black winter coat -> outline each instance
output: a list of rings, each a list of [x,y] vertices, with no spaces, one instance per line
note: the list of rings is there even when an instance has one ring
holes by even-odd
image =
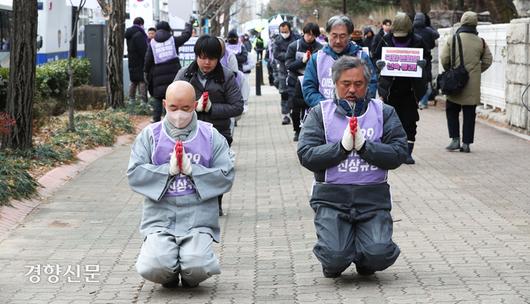
[[[161,63],[155,64],[151,45],[149,45],[146,55],[145,60],[144,72],[147,73],[149,92],[152,96],[158,99],[164,99],[167,86],[172,83],[181,67],[181,65],[178,57],[174,59]],[[178,55],[178,48],[191,38],[192,27],[190,23],[186,23],[185,28],[181,35],[177,37],[173,37],[171,33],[165,30],[158,29],[153,39],[158,42],[163,42],[173,38]]]
[[[235,79],[234,73],[218,64],[214,70],[206,76],[207,80],[204,87],[198,77],[199,69],[195,60],[187,68],[180,70],[175,79],[176,80],[183,80],[189,82],[194,87],[197,101],[202,96],[203,92],[208,92],[209,98],[212,104],[211,108],[209,112],[198,112],[198,119],[204,121],[212,123],[215,128],[226,138],[229,144],[233,141],[230,130],[230,118],[241,115],[243,111],[243,99],[239,88]]]
[[[148,46],[147,40],[147,36],[144,30],[139,26],[134,25],[127,29],[125,33],[125,39],[127,40],[128,60],[129,77],[131,82],[137,82],[144,81],[144,77],[143,73],[145,56]]]

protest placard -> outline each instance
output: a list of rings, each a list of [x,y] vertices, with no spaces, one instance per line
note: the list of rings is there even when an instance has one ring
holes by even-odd
[[[410,77],[421,78],[422,74],[422,68],[417,65],[418,60],[423,59],[423,48],[410,48],[388,47],[382,47],[382,55],[381,59],[386,62],[385,67],[381,71],[382,76]]]
[[[194,61],[195,59],[194,47],[198,37],[191,37],[187,42],[178,49],[179,54],[179,58],[182,68],[186,67]]]

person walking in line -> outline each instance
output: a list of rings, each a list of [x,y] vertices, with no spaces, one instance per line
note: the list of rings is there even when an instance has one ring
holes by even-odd
[[[408,156],[405,164],[415,164],[415,160],[412,156],[417,132],[417,121],[419,120],[418,105],[419,99],[424,96],[427,88],[427,72],[424,65],[422,68],[422,76],[419,78],[388,76],[379,76],[378,89],[380,98],[386,103],[394,107],[406,132],[408,141]],[[392,32],[382,37],[378,47],[375,51],[375,56],[376,62],[382,58],[382,51],[383,47],[423,48],[423,59],[430,62],[430,54],[421,37],[412,32],[412,22],[407,14],[402,13],[398,13],[395,18],[393,24]]]
[[[356,56],[366,61],[371,71],[372,78],[370,80],[368,91],[368,96],[371,98],[375,97],[377,86],[377,77],[375,68],[369,59],[369,54],[363,51],[361,47],[350,41],[351,34],[353,33],[354,26],[350,18],[346,16],[333,16],[326,22],[326,30],[328,34],[329,44],[315,54],[311,56],[306,67],[302,88],[305,102],[310,107],[316,106],[321,101],[334,97],[334,87],[332,82],[331,67],[335,61],[343,55]]]
[[[474,136],[476,113],[476,107],[480,102],[480,93],[481,74],[491,66],[492,62],[492,55],[488,46],[484,39],[480,38],[477,31],[478,18],[475,12],[467,11],[461,16],[460,26],[454,35],[460,36],[461,43],[465,68],[469,75],[469,80],[463,89],[458,93],[451,95],[447,95],[446,108],[446,115],[449,134],[452,142],[445,148],[450,151],[458,150],[468,153],[470,152],[470,146],[474,141]],[[443,67],[446,71],[452,68],[456,68],[460,63],[460,56],[458,51],[456,51],[454,60],[451,60],[451,51],[453,47],[458,49],[458,45],[453,45],[453,40],[451,36],[443,46],[441,52],[440,60]],[[461,110],[463,112],[462,147],[460,144],[459,114]]]
[[[303,99],[303,95],[301,89],[301,85],[306,65],[311,55],[319,51],[323,47],[316,39],[320,34],[320,29],[318,25],[314,23],[307,23],[303,28],[303,37],[289,44],[286,54],[285,62],[288,72],[287,85],[289,97],[289,104],[291,111],[291,117],[293,124],[294,135],[293,140],[298,142],[298,139],[304,114],[307,107]]]
[[[128,66],[130,82],[129,93],[129,102],[134,103],[136,100],[136,94],[138,89],[139,95],[143,102],[147,103],[147,93],[143,70],[145,58],[148,46],[148,38],[143,26],[145,21],[140,17],[136,17],[133,22],[133,26],[127,29],[125,33],[125,38],[127,42],[128,62]]]
[[[236,77],[234,72],[222,66],[221,62],[222,56],[222,46],[218,38],[207,35],[199,37],[194,47],[195,59],[189,66],[179,71],[174,80],[182,80],[190,83],[195,90],[198,107],[195,109],[199,120],[212,123],[214,128],[226,139],[230,146],[233,140],[231,129],[231,118],[237,117],[243,113],[244,105],[242,94],[236,82]],[[218,199],[219,215],[223,216],[222,201],[222,194]]]
[[[440,36],[438,32],[431,27],[428,16],[422,13],[416,13],[414,20],[413,27],[413,32],[418,35],[422,38],[429,52],[436,47],[436,41]],[[425,95],[420,99],[419,104],[419,108],[420,110],[428,108],[428,101],[430,96],[432,92],[432,84],[431,86],[432,78],[432,54],[431,59],[426,61],[427,83],[427,91]]]
[[[169,23],[165,21],[161,21],[157,23],[155,37],[151,40],[146,54],[144,70],[149,86],[149,92],[153,98],[153,115],[152,122],[160,121],[164,110],[162,105],[162,101],[165,97],[165,93],[168,85],[172,83],[176,75],[181,68],[180,61],[178,55],[178,48],[190,39],[192,31],[193,17],[191,17],[180,36],[174,37]]]

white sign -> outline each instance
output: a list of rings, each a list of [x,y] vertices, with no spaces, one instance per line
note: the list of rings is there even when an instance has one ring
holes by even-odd
[[[382,70],[380,75],[385,76],[407,77],[422,78],[422,68],[417,64],[418,60],[423,60],[423,48],[410,48],[388,47],[382,47],[382,59],[386,62],[385,66]]]
[[[191,0],[180,0],[178,1],[174,0],[172,1],[168,1],[168,8],[169,14],[170,16],[177,17],[185,21],[189,20],[190,15],[191,16],[193,9],[193,1]]]
[[[155,25],[153,18],[153,9],[152,0],[129,0],[129,10],[131,23],[136,17],[140,17],[144,19],[144,26],[146,29]]]
[[[100,9],[99,2],[98,4],[97,0],[86,0],[86,2],[84,6],[83,6],[84,8],[93,9]],[[65,0],[67,6],[72,6],[73,3],[73,6],[80,6],[78,5],[82,2],[79,0]]]
[[[181,63],[182,68],[186,67],[190,64],[195,60],[195,55],[194,50],[195,44],[198,38],[199,37],[191,37],[187,42],[178,49],[180,63]]]

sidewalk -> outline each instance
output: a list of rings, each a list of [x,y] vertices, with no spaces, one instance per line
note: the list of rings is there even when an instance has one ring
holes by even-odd
[[[25,223],[0,242],[0,303],[306,303],[530,303],[530,142],[481,124],[476,125],[476,141],[470,154],[443,151],[448,142],[444,112],[433,108],[422,111],[415,153],[416,165],[401,167],[390,174],[394,205],[394,239],[403,252],[394,266],[371,277],[359,277],[352,266],[339,279],[327,279],[322,276],[320,265],[312,253],[315,237],[312,211],[308,204],[312,175],[299,165],[291,125],[282,127],[278,94],[266,85],[260,97],[251,98],[249,111],[237,124],[233,147],[237,158],[236,181],[232,190],[223,200],[226,216],[221,218],[222,242],[215,247],[220,259],[222,274],[205,281],[197,288],[168,290],[144,280],[135,272],[134,265],[142,240],[138,232],[142,198],[129,190],[125,173],[129,155],[129,146],[120,146],[93,164],[40,205],[26,218]]]

